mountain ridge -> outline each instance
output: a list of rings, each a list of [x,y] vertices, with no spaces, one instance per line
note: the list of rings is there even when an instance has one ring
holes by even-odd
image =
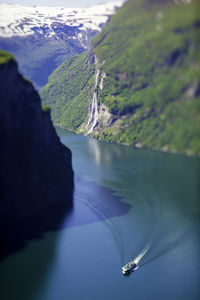
[[[93,84],[86,102],[84,109],[87,107],[88,114],[78,128],[73,122],[66,124],[68,101],[73,104],[73,98],[67,98],[67,92],[61,115],[55,122],[61,126],[81,133],[88,134],[101,140],[163,151],[185,153],[189,155],[200,155],[199,127],[200,105],[200,84],[199,80],[200,74],[199,62],[200,44],[198,39],[199,35],[200,22],[198,13],[199,9],[198,1],[187,2],[179,1],[162,1],[154,0],[150,1],[128,0],[117,12],[98,35],[93,38],[91,49],[87,54],[87,58],[77,71],[71,64],[71,74],[77,75],[90,59],[93,70],[98,69],[98,81],[96,86],[94,78],[95,71],[93,71]],[[69,87],[67,71],[66,72],[65,89],[59,88],[58,80],[65,80],[58,77],[62,66],[51,75],[48,83],[41,92],[42,100],[52,107],[53,121],[55,108],[61,104],[57,102],[60,94],[65,94]],[[96,123],[91,126],[92,132],[87,128],[88,119],[94,119]],[[92,100],[95,93],[98,95],[97,106],[92,104]],[[94,55],[98,58],[98,65],[95,65]],[[54,91],[53,98],[50,92]],[[97,118],[93,117],[96,111]],[[76,89],[80,86],[78,82]]]
[[[54,22],[60,23],[60,24],[73,27],[80,28],[80,32],[82,31],[91,30],[100,31],[102,24],[105,24],[109,16],[113,14],[117,8],[121,6],[123,2],[119,1],[117,2],[109,3],[92,6],[85,8],[75,8],[59,7],[27,6],[16,4],[0,4],[0,36],[3,37],[21,36],[30,35],[35,33],[42,34],[43,27],[46,28],[47,36],[52,36],[56,34],[56,25],[54,26]]]
[[[17,5],[0,4],[0,48],[12,53],[17,59],[21,73],[32,81],[38,90],[47,83],[48,77],[53,71],[57,67],[65,60],[70,57],[83,52],[88,49],[92,37],[101,30],[103,26],[107,21],[110,15],[114,13],[121,4],[121,2],[104,4],[87,8],[80,8],[44,7],[29,7]]]

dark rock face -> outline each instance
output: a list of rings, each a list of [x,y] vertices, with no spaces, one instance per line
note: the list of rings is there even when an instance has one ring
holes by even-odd
[[[26,81],[18,72],[16,63],[10,60],[6,63],[0,65],[0,167],[0,237],[3,242],[0,253],[0,257],[6,253],[18,247],[12,245],[13,235],[18,242],[20,239],[25,240],[31,236],[36,236],[45,230],[58,228],[60,223],[65,215],[67,210],[72,206],[73,182],[73,172],[71,162],[71,151],[63,145],[61,143],[51,122],[49,110],[42,110],[40,99],[37,93],[30,82]]]

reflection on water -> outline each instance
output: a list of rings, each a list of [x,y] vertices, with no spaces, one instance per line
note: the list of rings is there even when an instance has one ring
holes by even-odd
[[[200,200],[199,182],[200,160],[183,156],[133,149],[129,147],[103,143],[89,138],[60,130],[62,141],[71,148],[73,155],[73,167],[76,175],[75,190],[75,198],[73,210],[62,224],[62,230],[51,234],[40,240],[25,251],[19,253],[0,265],[1,289],[6,300],[16,299],[25,300],[86,299],[106,300],[137,299],[159,300],[180,299],[199,299],[200,260],[199,256],[200,244]],[[139,270],[126,279],[122,274],[121,266],[134,259],[140,266]],[[28,268],[30,278],[26,278]],[[14,281],[14,288],[9,290],[9,286],[13,286]],[[187,281],[184,279],[187,271]],[[24,296],[22,283],[24,281]]]
[[[188,230],[200,212],[198,199],[199,191],[198,182],[200,166],[199,159],[186,157],[181,155],[174,155],[156,152],[131,149],[130,147],[126,147],[102,143],[94,139],[80,137],[79,141],[84,140],[84,147],[80,141],[77,150],[77,144],[72,142],[72,149],[77,160],[76,152],[81,150],[88,168],[83,171],[79,170],[83,175],[93,179],[91,174],[102,183],[102,185],[114,188],[132,207],[132,209],[125,218],[115,218],[106,223],[109,227],[121,255],[123,264],[131,259],[135,259],[143,265],[151,261],[168,253],[180,245],[186,235]],[[76,164],[78,168],[79,160]],[[89,168],[92,164],[93,169]],[[70,141],[69,135],[67,140]]]
[[[173,155],[164,153],[140,150],[136,150],[129,147],[103,143],[93,139],[81,136],[77,140],[74,134],[67,135],[65,140],[65,132],[63,132],[62,141],[70,144],[74,157],[74,166],[83,177],[98,180],[102,185],[113,189],[133,207],[125,218],[115,218],[106,223],[107,224],[119,249],[123,264],[131,259],[135,259],[142,264],[146,264],[151,261],[167,253],[175,248],[184,238],[188,229],[200,214],[198,196],[200,195],[198,181],[199,177],[200,163],[198,158],[190,158],[180,155]],[[78,158],[80,151],[84,162]],[[198,224],[196,230],[200,229]]]
[[[99,145],[97,140],[91,138],[88,142],[89,150],[89,152],[93,154],[95,158],[96,164],[99,165],[100,165],[101,161],[101,157],[102,153],[101,153]]]

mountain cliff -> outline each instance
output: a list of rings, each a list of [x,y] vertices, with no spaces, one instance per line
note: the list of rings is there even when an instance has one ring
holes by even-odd
[[[143,0],[128,0],[110,20],[101,32],[93,39],[90,51],[64,63],[49,77],[49,82],[40,93],[44,102],[51,106],[53,119],[58,125],[107,141],[166,151],[194,154],[200,154],[199,122],[200,110],[200,44],[199,40],[200,26],[199,14],[200,10],[199,1]],[[82,115],[80,122],[69,121],[70,115],[70,107],[73,107],[73,115]],[[89,85],[84,85],[79,74],[89,81]],[[74,82],[71,78],[78,78]]]
[[[30,228],[37,233],[46,230],[49,226],[54,227],[54,221],[58,227],[61,219],[72,205],[73,181],[73,172],[71,162],[71,151],[61,143],[51,122],[49,108],[45,106],[41,107],[41,102],[39,96],[30,82],[24,79],[18,72],[17,64],[15,60],[11,55],[4,51],[0,51],[0,120],[0,189],[0,238],[1,244],[0,257],[12,248],[13,235],[18,240],[20,240],[21,230],[27,232],[23,238],[30,233]]]
[[[91,38],[100,31],[108,19],[116,10],[121,4],[121,2],[115,2],[84,8],[45,7],[37,6],[32,7],[12,4],[0,4],[0,49],[11,52],[16,58],[19,64],[20,71],[23,75],[31,80],[38,89],[47,83],[48,77],[54,69],[60,65],[63,61],[72,56],[83,52],[88,48]]]

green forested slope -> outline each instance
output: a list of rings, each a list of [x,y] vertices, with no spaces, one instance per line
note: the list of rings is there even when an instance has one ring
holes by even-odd
[[[99,61],[98,68],[107,75],[103,81],[103,89],[98,88],[98,104],[104,103],[111,114],[112,120],[111,125],[106,127],[99,122],[92,135],[104,140],[162,150],[195,154],[200,154],[200,5],[199,1],[175,1],[167,0],[163,1],[155,0],[129,0],[111,19],[101,33],[93,39],[90,54],[95,52]],[[87,110],[90,102],[82,101],[83,97],[92,99],[92,82],[95,65],[84,68],[89,54],[85,54],[85,61],[83,55],[73,59],[73,68],[69,66],[69,60],[62,67],[68,81],[73,74],[77,79],[75,83],[67,81],[65,86],[66,100],[65,106],[60,107],[61,91],[59,87],[61,75],[56,78],[55,74],[50,78],[48,86],[42,92],[42,97],[50,107],[52,91],[56,88],[56,93],[54,98],[56,102],[52,108],[54,120],[65,127],[76,130],[87,117]],[[72,111],[74,116],[82,115],[81,123],[73,122],[70,107],[75,100]],[[76,77],[75,65],[79,71],[84,69],[84,80]],[[90,79],[86,90],[81,88],[86,80],[85,76]],[[62,111],[61,117],[55,118],[55,108]],[[70,89],[77,93],[75,98],[69,94]]]
[[[76,130],[84,121],[87,117],[88,111],[88,106],[91,101],[90,100],[91,91],[94,84],[94,72],[95,66],[87,60],[87,52],[74,57],[73,57],[66,61],[59,67],[55,70],[49,78],[48,84],[43,88],[41,92],[41,96],[43,100],[43,103],[49,105],[51,109],[52,118],[55,124],[67,128],[71,130]]]
[[[14,62],[15,64],[16,62],[16,61],[14,57],[9,53],[3,50],[0,50],[0,65],[3,64],[5,64],[9,62],[10,61]]]

